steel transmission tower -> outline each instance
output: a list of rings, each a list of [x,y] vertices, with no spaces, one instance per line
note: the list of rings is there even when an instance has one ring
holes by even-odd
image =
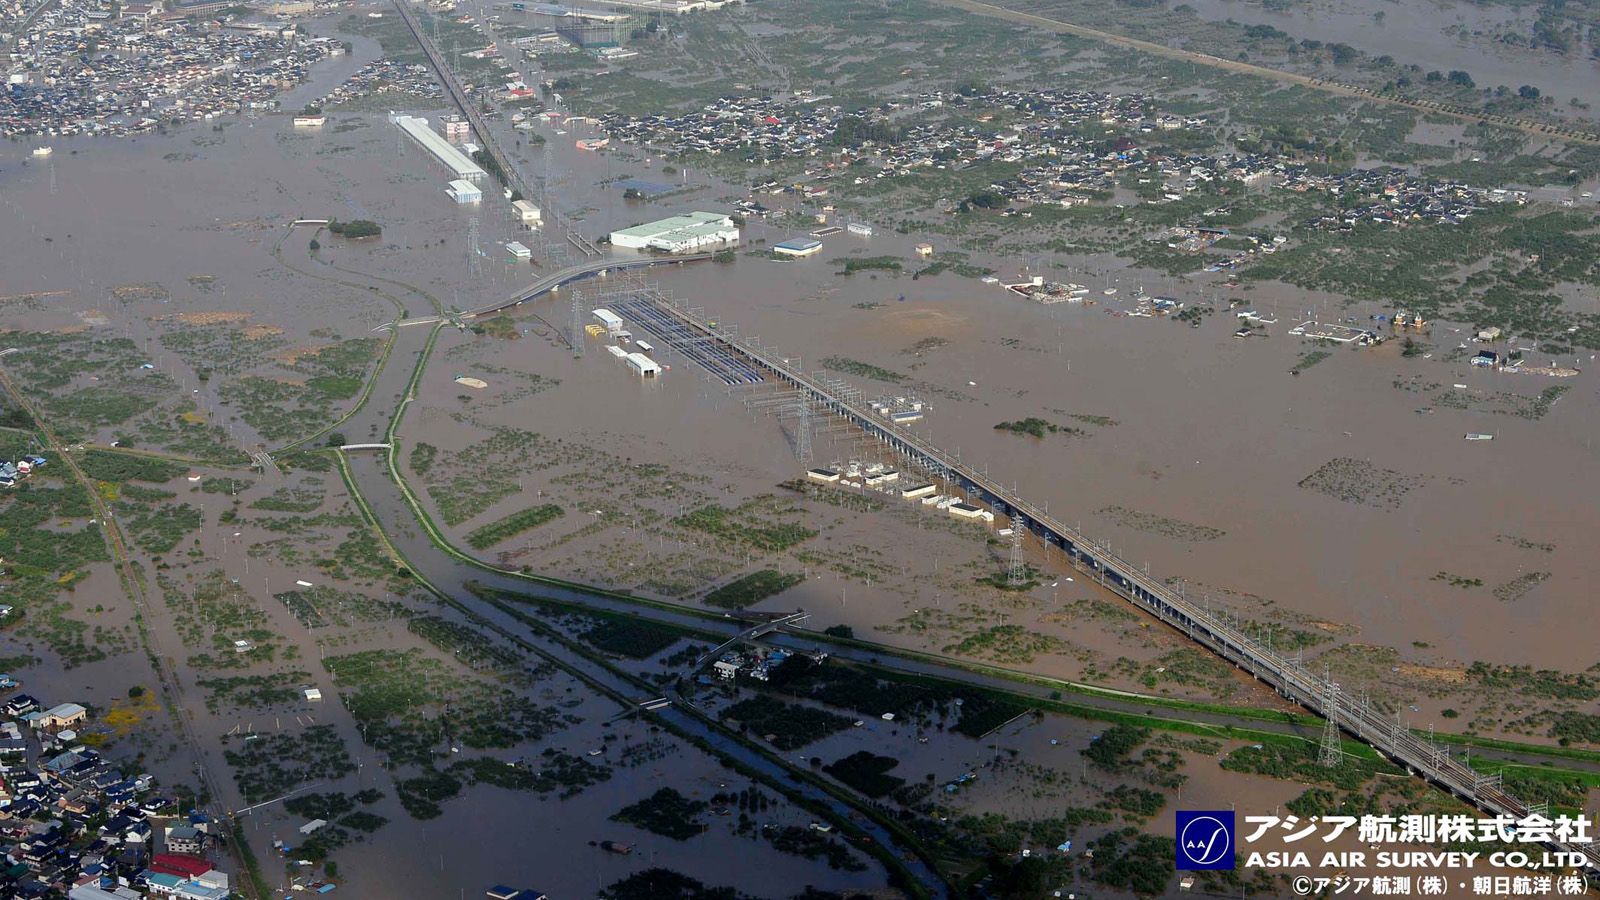
[[[477,217],[471,217],[468,222],[468,278],[474,280],[481,276],[482,272],[481,265],[481,252],[479,244],[479,221]]]
[[[585,345],[583,326],[582,301],[582,291],[574,290],[572,295],[571,318],[571,344],[574,357],[583,357]]]
[[[1023,537],[1026,526],[1021,516],[1013,515],[1011,522],[1011,543],[1008,576],[1008,584],[1014,587],[1019,587],[1025,583],[1027,575],[1023,549]]]
[[[802,464],[809,464],[812,459],[812,449],[811,445],[812,427],[810,403],[802,396],[797,400],[793,414],[795,421],[795,454],[798,462]]]
[[[1325,674],[1325,686],[1324,713],[1326,720],[1319,756],[1320,765],[1327,768],[1337,768],[1342,762],[1342,751],[1340,730],[1338,716],[1339,686]]]

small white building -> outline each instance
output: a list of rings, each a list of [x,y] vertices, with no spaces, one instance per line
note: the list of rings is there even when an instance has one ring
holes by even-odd
[[[653,378],[658,376],[662,370],[661,366],[643,353],[635,352],[629,354],[624,358],[631,368],[640,376],[646,378]]]
[[[298,115],[293,118],[293,125],[297,127],[320,127],[324,125],[326,121],[326,115]]]
[[[531,259],[532,253],[531,249],[519,242],[513,241],[507,243],[505,247],[512,257],[518,260],[527,260]]]
[[[796,258],[802,258],[817,254],[822,250],[822,241],[812,238],[799,238],[782,241],[772,246],[774,254]]]
[[[320,702],[323,698],[322,694],[319,688],[313,687],[308,687],[303,690],[304,699],[309,702]]]
[[[726,680],[733,680],[737,674],[740,668],[737,664],[724,660],[719,660],[714,662],[712,668],[719,678]]]
[[[840,473],[834,470],[825,468],[814,468],[807,471],[807,478],[811,480],[826,483],[834,483],[840,480]]]
[[[929,482],[916,485],[910,486],[901,489],[901,496],[906,499],[915,499],[933,494],[935,490],[935,486]]]
[[[457,204],[477,203],[482,200],[483,194],[480,188],[465,180],[458,179],[450,181],[445,191]]]
[[[624,326],[624,321],[618,316],[609,310],[604,308],[596,308],[591,314],[603,324],[608,332],[614,334],[622,330]]]
[[[520,221],[526,223],[532,222],[536,223],[541,221],[542,215],[540,208],[528,201],[519,199],[512,203],[512,207],[518,215]]]

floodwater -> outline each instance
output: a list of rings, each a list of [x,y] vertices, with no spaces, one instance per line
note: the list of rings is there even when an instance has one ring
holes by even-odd
[[[870,393],[916,393],[933,408],[916,430],[1117,547],[1118,552],[1260,618],[1260,602],[1448,670],[1478,659],[1581,671],[1596,662],[1588,630],[1551,624],[1583,621],[1600,564],[1587,552],[1600,510],[1600,462],[1593,443],[1598,398],[1592,367],[1568,382],[1499,374],[1432,359],[1400,359],[1397,348],[1339,350],[1298,377],[1287,372],[1309,348],[1285,332],[1300,311],[1338,312],[1321,294],[1259,289],[1244,297],[1280,318],[1269,339],[1235,340],[1226,310],[1193,329],[1165,320],[1121,317],[1133,286],[1161,281],[1131,269],[1113,273],[1122,292],[1094,306],[1040,306],[970,279],[835,274],[844,255],[893,255],[910,262],[917,239],[881,231],[869,241],[838,233],[820,256],[787,264],[759,259],[652,272],[665,288],[814,366],[826,355],[852,358],[905,375],[903,384],[859,382]],[[0,243],[0,295],[67,289],[72,294],[0,309],[0,323],[15,328],[71,327],[89,309],[108,313],[112,328],[150,346],[152,361],[216,410],[214,391],[156,343],[156,316],[241,309],[301,342],[319,328],[359,337],[396,314],[355,270],[412,284],[446,304],[473,307],[533,280],[533,268],[508,262],[499,245],[529,236],[495,194],[473,209],[448,201],[441,172],[374,114],[337,114],[321,133],[296,134],[284,116],[230,120],[220,133],[200,126],[126,142],[60,141],[49,163],[33,163],[22,144],[0,149],[0,190],[7,240]],[[564,386],[506,408],[504,423],[611,442],[622,452],[658,452],[720,472],[720,483],[758,491],[798,472],[772,416],[751,413],[668,350],[663,384],[638,384],[592,343],[584,360],[532,336],[503,348],[528,370],[562,378]],[[590,871],[566,872],[592,841],[624,831],[590,826],[638,790],[622,778],[564,806],[554,833],[531,833],[526,799],[482,788],[427,826],[399,814],[375,840],[339,854],[359,896],[393,896],[418,882],[443,891],[513,877],[587,891]],[[693,172],[670,175],[619,154],[580,154],[570,146],[578,128],[539,151],[513,146],[533,172],[552,159],[551,200],[582,212],[578,228],[588,234],[692,208],[723,208],[743,191]],[[700,839],[718,850],[712,855],[639,836],[641,855],[596,861],[605,879],[653,860],[716,882],[756,886],[770,858],[719,832]],[[819,578],[774,603],[831,605],[838,622],[884,623],[930,602],[925,581],[860,590]],[[295,274],[270,252],[297,216],[371,217],[385,224],[383,239],[356,245],[328,240],[317,264],[308,259],[302,234],[284,242],[284,259],[313,275]],[[1392,501],[1346,502],[1298,485],[1327,462],[1341,457],[1391,471]],[[447,448],[466,442],[452,410],[452,362],[437,356],[406,426]],[[366,410],[345,429],[352,440],[380,436],[428,329],[406,328]],[[1572,389],[1539,421],[1487,411],[1493,394],[1531,395],[1557,382]],[[683,195],[637,207],[595,182],[628,176],[683,183]],[[1223,531],[1209,540],[1181,540],[1132,528],[1113,507]],[[654,776],[708,795],[720,774],[684,751]],[[926,542],[897,530],[900,555],[961,559],[958,539],[940,530]],[[1084,431],[1038,439],[996,431],[994,424],[1034,415]],[[1468,410],[1439,406],[1430,392],[1401,390],[1416,375],[1425,383],[1467,384]],[[570,290],[519,311],[519,325],[567,321]],[[160,281],[172,298],[123,304],[107,295],[114,284]],[[1515,601],[1498,599],[1491,590],[1534,571],[1551,576]],[[837,539],[851,545],[883,536],[866,516]],[[387,285],[413,318],[432,310],[421,294]],[[747,237],[775,242],[808,227],[754,225]],[[374,458],[353,463],[362,486],[387,481]],[[374,503],[385,522],[411,521],[390,493]],[[1427,340],[1442,352],[1466,337],[1441,323]],[[712,856],[747,861],[735,875],[693,865]],[[240,719],[199,716],[198,731],[216,737]],[[395,539],[420,557],[427,543],[406,525]],[[1432,578],[1441,571],[1485,582],[1466,590]],[[438,847],[399,865],[389,847]],[[1170,286],[1184,300],[1209,298],[1213,287]],[[814,869],[783,859],[771,865],[808,881]],[[1009,277],[1020,261],[997,256],[981,261]],[[1117,636],[1098,646],[1128,653],[1143,642]],[[212,293],[190,289],[189,275],[216,275]],[[1060,607],[1086,595],[1079,584],[1050,597]],[[1418,698],[1419,724],[1448,702]],[[251,835],[261,856],[280,822]],[[95,668],[58,675],[63,693]],[[820,462],[855,449],[820,442]],[[1041,670],[1071,674],[1067,659],[1043,659]],[[353,68],[373,50],[360,46],[337,66]],[[1260,788],[1262,803],[1288,793],[1275,782]],[[1463,442],[1464,432],[1494,432],[1494,442]],[[272,566],[253,578],[285,578],[296,573]],[[322,75],[303,103],[338,81]],[[174,655],[176,633],[164,625],[158,635]],[[945,342],[917,356],[907,350],[931,340]],[[482,840],[489,833],[520,835],[515,842]],[[818,886],[870,884],[841,877]],[[451,334],[440,351],[471,339]],[[459,579],[464,569],[428,562]],[[354,725],[340,721],[355,753]],[[468,257],[474,229],[482,255]],[[240,443],[256,442],[239,422]]]
[[[1494,39],[1493,33],[1507,28],[1528,35],[1534,17],[1532,8],[1435,0],[1406,0],[1397,3],[1374,0],[1319,0],[1311,4],[1295,4],[1283,12],[1269,11],[1253,0],[1183,0],[1205,20],[1232,20],[1249,25],[1265,24],[1278,28],[1295,38],[1350,44],[1372,56],[1389,55],[1402,64],[1416,64],[1426,71],[1466,70],[1480,87],[1534,85],[1565,109],[1569,97],[1587,100],[1600,76],[1600,64],[1581,51],[1564,56],[1551,51],[1522,50]]]

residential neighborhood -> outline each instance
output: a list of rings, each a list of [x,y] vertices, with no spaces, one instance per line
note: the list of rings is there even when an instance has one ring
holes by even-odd
[[[604,116],[599,122],[610,137],[669,155],[733,155],[752,165],[769,165],[782,160],[816,159],[799,178],[756,185],[756,191],[825,197],[830,183],[847,179],[853,186],[935,170],[959,171],[987,161],[1019,165],[1017,174],[992,183],[982,202],[995,208],[1042,205],[1073,206],[1108,199],[1119,186],[1145,185],[1153,190],[1152,203],[1178,200],[1212,182],[1235,182],[1267,189],[1327,192],[1357,201],[1336,213],[1303,224],[1310,228],[1347,229],[1362,221],[1389,224],[1417,221],[1458,223],[1488,203],[1526,203],[1525,193],[1419,176],[1393,166],[1337,171],[1269,153],[1185,153],[1164,149],[1160,135],[1203,127],[1206,119],[1159,113],[1152,97],[1090,91],[1008,90],[937,91],[885,102],[869,110],[852,112],[822,96],[800,91],[785,97],[727,97],[686,115]],[[1154,136],[1145,142],[1130,136],[1106,137],[1109,128]],[[949,197],[942,205],[947,212],[970,200]]]
[[[209,120],[221,115],[275,108],[277,94],[306,80],[314,62],[346,52],[341,41],[305,35],[289,24],[226,24],[209,18],[187,18],[195,9],[179,7],[168,15],[147,3],[102,4],[99,0],[69,0],[38,12],[10,49],[4,88],[0,92],[0,136],[126,135],[148,132],[167,122]]]
[[[90,745],[93,739],[80,732],[94,728],[89,710],[79,703],[61,702],[46,708],[38,698],[20,692],[6,699],[0,714],[0,848],[6,866],[0,873],[0,896],[9,900],[63,895],[73,900],[130,900],[143,897],[171,897],[180,900],[223,900],[230,895],[228,874],[217,869],[209,857],[218,841],[207,815],[183,812],[175,799],[157,794],[150,774],[130,774]],[[3,681],[17,687],[9,675]]]

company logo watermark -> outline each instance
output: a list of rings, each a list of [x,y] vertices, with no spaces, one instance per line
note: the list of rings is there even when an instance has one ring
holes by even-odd
[[[1230,870],[1235,868],[1235,813],[1231,811],[1193,811],[1181,810],[1176,813],[1176,869],[1181,870],[1197,871],[1206,870]]]

